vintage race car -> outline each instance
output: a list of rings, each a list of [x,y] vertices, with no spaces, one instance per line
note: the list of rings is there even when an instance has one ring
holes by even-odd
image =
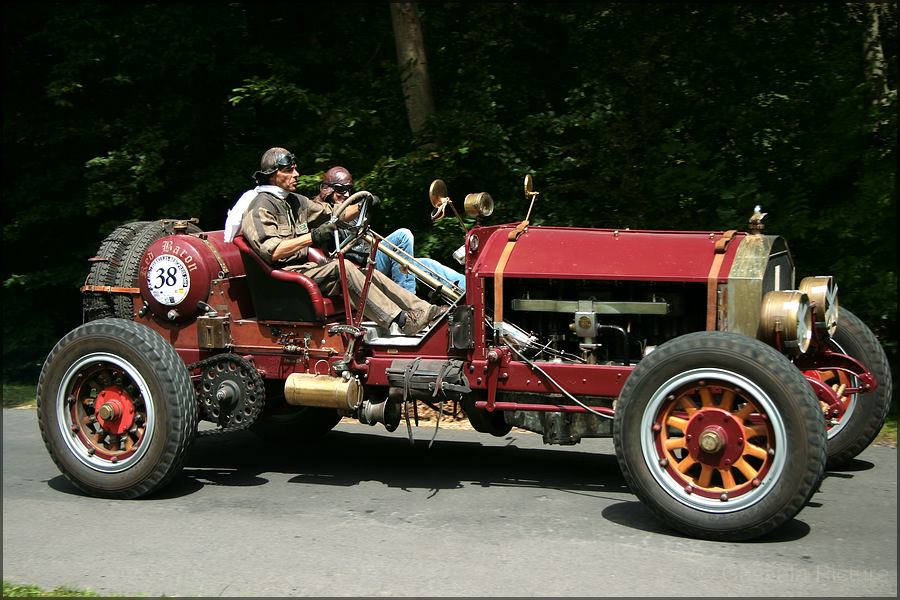
[[[440,179],[429,190],[436,220],[452,209],[466,234],[458,254],[465,272],[465,292],[390,244],[368,225],[369,192],[357,192],[336,211],[361,202],[360,216],[331,259],[345,265],[344,249],[363,238],[372,246],[368,268],[380,248],[414,272],[434,302],[448,304],[449,312],[425,331],[414,336],[394,335],[365,320],[347,297],[328,297],[304,274],[271,268],[240,237],[224,243],[222,231],[202,231],[191,221],[134,222],[120,226],[102,242],[83,287],[84,323],[63,337],[47,356],[38,385],[38,417],[45,445],[61,472],[88,495],[133,499],[159,490],[177,476],[194,438],[248,428],[264,436],[287,441],[323,436],[345,416],[394,431],[422,402],[440,414],[461,406],[475,431],[502,437],[515,427],[537,432],[547,444],[574,444],[586,437],[612,436],[621,470],[634,493],[671,527],[701,539],[740,540],[761,536],[795,516],[817,489],[827,464],[847,462],[870,444],[884,423],[892,393],[891,371],[883,349],[867,325],[838,303],[836,282],[827,274],[795,280],[795,267],[784,238],[763,233],[763,214],[757,206],[746,231],[654,231],[533,226],[528,221],[538,195],[529,175],[523,189],[530,208],[523,222],[467,228]],[[477,220],[494,210],[489,193],[468,194],[464,212]]]

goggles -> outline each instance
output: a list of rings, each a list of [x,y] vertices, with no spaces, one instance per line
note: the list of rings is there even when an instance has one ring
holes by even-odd
[[[273,169],[279,170],[290,167],[296,164],[295,154],[289,153],[287,154],[283,154],[277,157],[273,165]]]
[[[327,181],[324,185],[331,188],[335,192],[341,195],[346,194],[352,193],[354,186],[352,183],[327,183]]]

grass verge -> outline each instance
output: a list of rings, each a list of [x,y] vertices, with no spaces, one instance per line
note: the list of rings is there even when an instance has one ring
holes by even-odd
[[[4,382],[2,386],[3,404],[3,408],[12,408],[26,406],[36,407],[36,385],[8,384]]]
[[[78,590],[67,587],[59,587],[52,590],[46,590],[34,585],[22,585],[13,583],[3,579],[2,597],[104,597],[99,594],[86,590]]]

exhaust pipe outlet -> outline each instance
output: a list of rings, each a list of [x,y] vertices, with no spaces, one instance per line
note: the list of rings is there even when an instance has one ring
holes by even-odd
[[[359,422],[373,426],[377,423],[383,423],[388,432],[392,432],[398,427],[401,417],[401,411],[400,404],[390,400],[386,400],[376,403],[365,400],[359,410]]]
[[[352,410],[359,406],[362,396],[362,389],[357,379],[353,378],[346,379],[327,375],[318,375],[314,373],[295,373],[288,376],[285,382],[284,392],[287,403],[298,406],[311,406],[331,408],[346,410]]]

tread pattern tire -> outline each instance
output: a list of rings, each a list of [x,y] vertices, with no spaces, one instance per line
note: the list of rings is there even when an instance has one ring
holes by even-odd
[[[824,473],[826,454],[826,431],[817,400],[801,372],[780,353],[755,339],[728,332],[698,332],[679,337],[660,346],[640,362],[628,378],[617,402],[613,436],[619,465],[631,490],[662,520],[675,529],[697,538],[737,541],[759,537],[794,517],[817,489]],[[666,435],[673,421],[684,426],[684,433],[693,433],[695,447],[707,430],[692,428],[727,415],[728,426],[741,434],[724,435],[728,443],[755,453],[761,464],[757,475],[750,475],[740,486],[703,482],[703,473],[692,482],[682,464],[672,464],[666,456],[666,442],[680,442]],[[682,398],[694,394],[704,402],[692,410],[684,409],[677,420],[667,420]],[[691,454],[684,459],[698,458],[694,464],[706,470],[711,459],[718,460],[714,454]],[[750,447],[751,430],[757,428],[765,432],[763,447]],[[750,418],[730,406],[744,403],[759,407]],[[723,390],[720,404],[715,404],[707,390]],[[723,469],[723,480],[736,465],[736,461]],[[680,441],[688,448],[691,437],[685,434]],[[703,422],[696,419],[701,413],[711,418]],[[716,495],[728,488],[732,492],[722,493],[721,503]]]
[[[151,244],[162,237],[175,233],[169,221],[135,221],[118,227],[103,240],[97,254],[97,259],[93,264],[85,280],[85,285],[92,285],[122,287],[138,287],[137,279],[144,253]],[[130,295],[119,293],[87,292],[83,295],[84,322],[104,318],[112,317],[132,320],[134,315],[133,299]],[[202,230],[195,225],[189,223],[187,233],[197,233]]]
[[[886,354],[875,335],[864,322],[848,310],[841,308],[838,326],[833,338],[838,350],[854,358],[870,369],[876,379],[878,386],[874,391],[858,395],[853,401],[852,411],[849,415],[849,422],[843,424],[836,432],[829,431],[828,446],[828,468],[838,467],[848,462],[868,447],[878,434],[886,421],[892,397],[892,373]]]
[[[265,380],[266,408],[250,427],[251,431],[264,441],[276,445],[304,444],[321,438],[333,429],[340,421],[342,417],[335,409],[320,407],[304,407],[288,405],[284,400],[283,381]]]
[[[109,286],[117,286],[117,275],[124,253],[134,238],[136,232],[148,226],[152,222],[144,221],[136,221],[118,227],[102,241],[96,257],[86,278],[85,285]],[[83,296],[83,309],[85,322],[103,318],[118,316],[123,319],[131,316],[117,315],[113,298],[114,294],[95,292],[85,292]]]
[[[97,319],[80,326],[63,337],[48,355],[41,372],[37,390],[37,411],[42,438],[54,462],[66,478],[89,495],[108,498],[131,499],[147,495],[167,485],[179,472],[197,431],[198,411],[193,387],[186,367],[172,346],[156,331],[128,319]],[[111,449],[101,433],[94,436],[88,426],[103,414],[96,405],[108,397],[119,399],[137,414],[133,446],[130,441],[128,451],[121,451],[123,442]]]

